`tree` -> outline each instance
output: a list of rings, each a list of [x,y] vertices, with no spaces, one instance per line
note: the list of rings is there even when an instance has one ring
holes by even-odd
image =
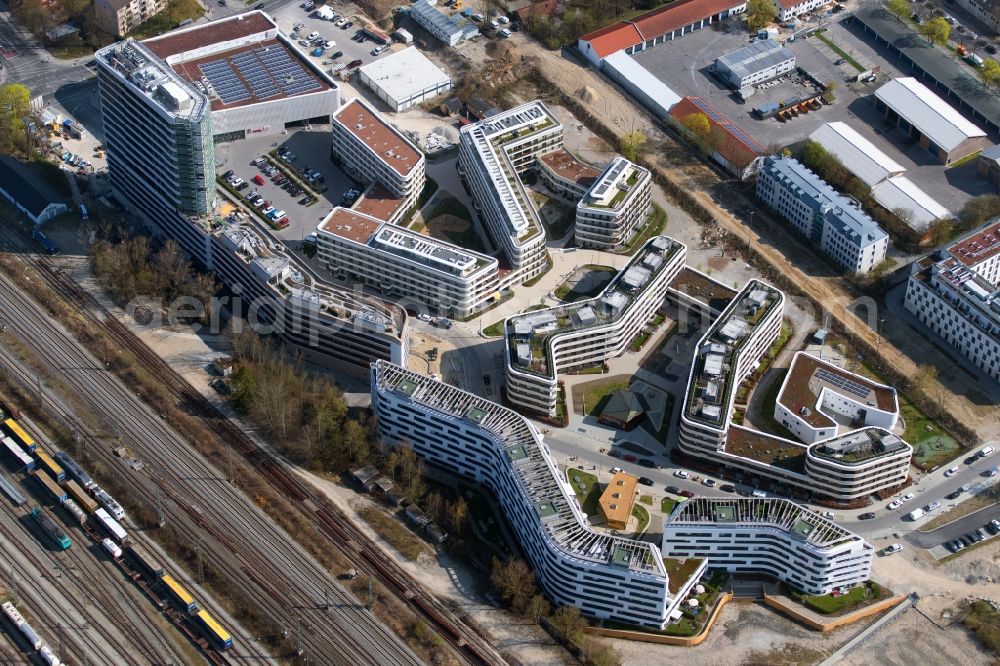
[[[776,15],[776,11],[775,6],[772,0],[749,0],[747,7],[748,24],[748,28],[751,32],[755,32],[769,25],[774,19]]]
[[[464,526],[468,513],[468,505],[465,499],[460,496],[457,500],[450,505],[448,514],[450,529],[454,532],[459,532]]]
[[[632,131],[622,136],[619,140],[619,153],[627,159],[633,162],[638,162],[639,158],[644,154],[648,138],[642,131]]]
[[[513,558],[504,560],[494,557],[493,559],[490,579],[494,588],[506,602],[510,603],[513,609],[521,614],[528,608],[528,603],[538,592],[535,582],[534,574],[528,565],[522,560]]]
[[[802,163],[811,169],[819,171],[826,160],[828,156],[826,149],[818,142],[811,140],[807,140],[803,147],[802,156]]]
[[[885,5],[887,10],[899,19],[909,15],[911,13],[909,0],[886,0]]]
[[[980,226],[990,219],[1000,214],[1000,195],[988,194],[975,197],[966,202],[959,212],[958,217],[963,229],[967,230]]]
[[[574,606],[560,606],[552,615],[549,619],[551,623],[558,633],[566,640],[575,642],[582,635],[584,630],[587,626],[587,621],[581,614],[579,609]]]
[[[943,45],[947,44],[950,35],[951,25],[942,17],[935,17],[922,24],[919,29],[920,33],[924,36],[933,44]]]
[[[980,77],[984,84],[990,87],[995,87],[1000,81],[1000,63],[992,58],[986,58],[979,70]]]
[[[950,239],[952,228],[952,224],[950,220],[946,219],[937,219],[929,226],[929,236],[932,244],[936,247],[942,245]]]
[[[535,594],[528,600],[523,614],[537,624],[540,618],[547,615],[550,609],[550,605],[546,598],[540,594]]]
[[[682,123],[690,132],[699,137],[705,139],[709,137],[711,130],[711,124],[706,114],[699,112],[694,112],[686,116],[682,119]]]

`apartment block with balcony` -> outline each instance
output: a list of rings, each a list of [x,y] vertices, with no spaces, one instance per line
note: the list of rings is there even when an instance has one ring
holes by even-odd
[[[478,484],[493,494],[543,592],[555,604],[573,606],[589,617],[661,629],[707,569],[704,560],[683,576],[672,577],[657,545],[593,530],[564,474],[556,465],[540,432],[524,417],[505,407],[417,373],[380,360],[371,366],[372,407],[382,439],[389,446],[409,445],[428,464]]]
[[[516,275],[516,281],[525,281],[543,272],[546,266],[545,233],[537,210],[521,179],[524,172],[536,166],[539,158],[562,147],[563,127],[542,102],[534,100],[461,128],[459,150],[459,172],[471,193],[473,204],[495,246],[502,252],[506,264]]]
[[[498,296],[498,262],[496,258],[474,252],[351,210],[336,207],[317,228],[317,259],[340,278],[362,281],[386,297],[413,301],[443,315],[455,317],[467,317],[482,309]]]
[[[578,246],[611,251],[629,242],[652,211],[651,196],[651,177],[649,171],[620,156],[615,157],[577,205],[576,212],[575,238]]]
[[[888,245],[888,234],[861,210],[857,202],[836,192],[831,186],[795,159],[771,156],[765,159],[762,167],[758,173],[756,193],[759,199],[775,211],[818,249],[829,257],[842,270],[848,273],[866,274],[884,261]]]
[[[540,156],[538,159],[539,173],[543,182],[550,192],[574,205],[582,199],[601,175],[602,171],[579,160],[565,149],[559,149]]]
[[[782,581],[807,594],[816,595],[828,594],[836,588],[848,588],[869,581],[874,548],[862,538],[814,512],[786,499],[726,498],[706,498],[698,497],[679,504],[665,521],[661,549],[663,553],[676,558],[686,557],[707,558],[712,567],[723,568],[732,573],[766,575]]]
[[[120,37],[124,37],[138,26],[144,23],[157,14],[166,10],[168,5],[167,0],[95,0],[94,9],[98,25],[102,31]]]
[[[559,372],[595,365],[621,354],[657,311],[664,306],[668,286],[686,265],[686,249],[684,245],[665,236],[658,236],[649,240],[597,298],[509,317],[505,323],[506,368],[505,373],[507,399],[516,407],[553,417],[557,410]]]
[[[950,246],[913,264],[904,299],[904,307],[924,325],[992,379],[1000,381],[1000,222],[995,221],[970,233]]]
[[[350,175],[369,184],[378,183],[394,196],[402,199],[396,210],[407,211],[414,208],[426,182],[426,171],[425,158],[421,151],[398,130],[388,124],[380,114],[361,98],[355,98],[345,104],[332,116],[332,155]]]

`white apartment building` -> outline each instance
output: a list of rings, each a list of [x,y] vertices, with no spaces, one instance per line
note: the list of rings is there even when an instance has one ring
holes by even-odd
[[[534,101],[502,112],[462,128],[460,133],[459,172],[470,189],[474,206],[496,247],[502,251],[506,262],[517,275],[516,281],[528,280],[545,270],[546,259],[544,230],[533,202],[521,180],[522,173],[537,164],[537,158],[562,147],[563,127],[541,101]]]
[[[921,322],[994,380],[1000,381],[1000,222],[993,221],[933,255],[913,264],[904,300],[904,307]]]
[[[774,39],[761,39],[716,59],[714,66],[715,72],[731,87],[738,90],[742,88],[752,86],[772,80],[795,70],[796,64],[795,55]]]
[[[615,157],[577,205],[576,212],[575,238],[578,245],[582,247],[609,250],[622,246],[631,240],[637,229],[648,217],[652,210],[651,199],[651,177],[649,171],[619,156]]]
[[[102,31],[118,37],[124,37],[131,31],[157,14],[167,9],[168,4],[166,0],[95,0],[94,5],[95,18]]]
[[[566,150],[562,148],[539,156],[538,160],[539,174],[544,184],[550,192],[575,205],[582,199],[601,175],[602,171],[582,162]]]
[[[767,157],[758,173],[756,193],[759,199],[774,210],[846,272],[862,274],[869,272],[884,260],[888,245],[888,234],[861,210],[856,202],[838,193],[824,181],[794,158]]]
[[[830,0],[774,0],[775,5],[778,18],[781,22],[789,21],[813,10],[830,4]]]
[[[400,132],[391,126],[369,105],[362,98],[354,98],[337,110],[332,119],[332,154],[347,173],[363,181],[380,184],[395,196],[402,199],[401,210],[406,211],[415,206],[426,180],[425,159],[421,151]]]
[[[863,539],[804,507],[786,499],[714,498],[697,497],[679,504],[664,523],[662,552],[671,556],[708,558],[712,567],[723,568],[732,573],[764,574],[780,580],[807,594],[816,595],[828,594],[836,588],[847,588],[869,581],[874,548]]]
[[[587,616],[660,629],[706,570],[703,562],[687,580],[670,580],[658,545],[593,531],[563,473],[557,468],[539,431],[528,420],[508,408],[382,360],[371,365],[372,408],[383,440],[390,445],[410,445],[427,463],[479,484],[494,495],[542,590],[553,603],[578,607]]]
[[[853,427],[868,426],[891,430],[896,426],[899,415],[899,406],[895,389],[829,363],[806,352],[797,352],[781,385],[775,405],[774,418],[804,442],[810,444],[836,436],[841,426]]]
[[[899,487],[907,481],[912,453],[912,447],[898,436],[882,428],[867,427],[815,443],[808,447],[805,462],[805,475],[812,487],[824,496],[848,501],[861,499],[883,490]]]
[[[395,299],[410,299],[446,316],[466,317],[485,307],[498,293],[498,260],[350,210],[337,207],[317,227],[317,259],[340,278],[363,281],[367,285],[379,290],[383,296]]]
[[[416,23],[422,27],[435,38],[449,46],[454,46],[464,40],[469,39],[480,34],[477,26],[473,23],[465,22],[458,16],[448,16],[440,11],[436,6],[438,0],[418,0],[410,6],[410,15]]]
[[[505,378],[507,399],[516,407],[550,416],[556,415],[559,386],[558,373],[601,363],[622,353],[657,311],[664,306],[668,286],[685,266],[686,246],[665,236],[658,236],[649,240],[599,296],[579,302],[515,316],[505,321]]]

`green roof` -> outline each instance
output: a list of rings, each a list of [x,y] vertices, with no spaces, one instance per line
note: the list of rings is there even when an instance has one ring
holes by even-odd
[[[519,445],[506,449],[507,454],[510,459],[515,462],[524,459],[528,457],[528,455],[522,446]]]
[[[480,424],[485,417],[487,413],[482,409],[471,405],[464,415],[464,418],[476,424]]]
[[[416,384],[412,381],[408,379],[402,379],[396,387],[396,391],[397,391],[407,396],[412,396],[416,389]]]

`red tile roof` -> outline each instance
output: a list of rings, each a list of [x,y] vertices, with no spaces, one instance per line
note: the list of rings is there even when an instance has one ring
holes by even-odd
[[[730,163],[740,167],[750,164],[756,157],[767,155],[767,151],[754,139],[748,134],[714,109],[707,101],[699,97],[688,96],[684,98],[670,110],[670,116],[681,122],[692,113],[703,113],[707,116],[712,129],[715,150]]]
[[[522,22],[526,21],[530,16],[550,17],[558,14],[559,0],[542,0],[514,11]]]
[[[579,40],[589,42],[599,57],[603,58],[615,52],[655,38],[745,3],[741,0],[676,0],[671,3],[628,21],[620,22],[585,35]]]
[[[255,11],[238,17],[206,23],[192,28],[172,32],[162,36],[144,40],[142,43],[162,59],[194,49],[241,38],[278,28],[263,12]]]

